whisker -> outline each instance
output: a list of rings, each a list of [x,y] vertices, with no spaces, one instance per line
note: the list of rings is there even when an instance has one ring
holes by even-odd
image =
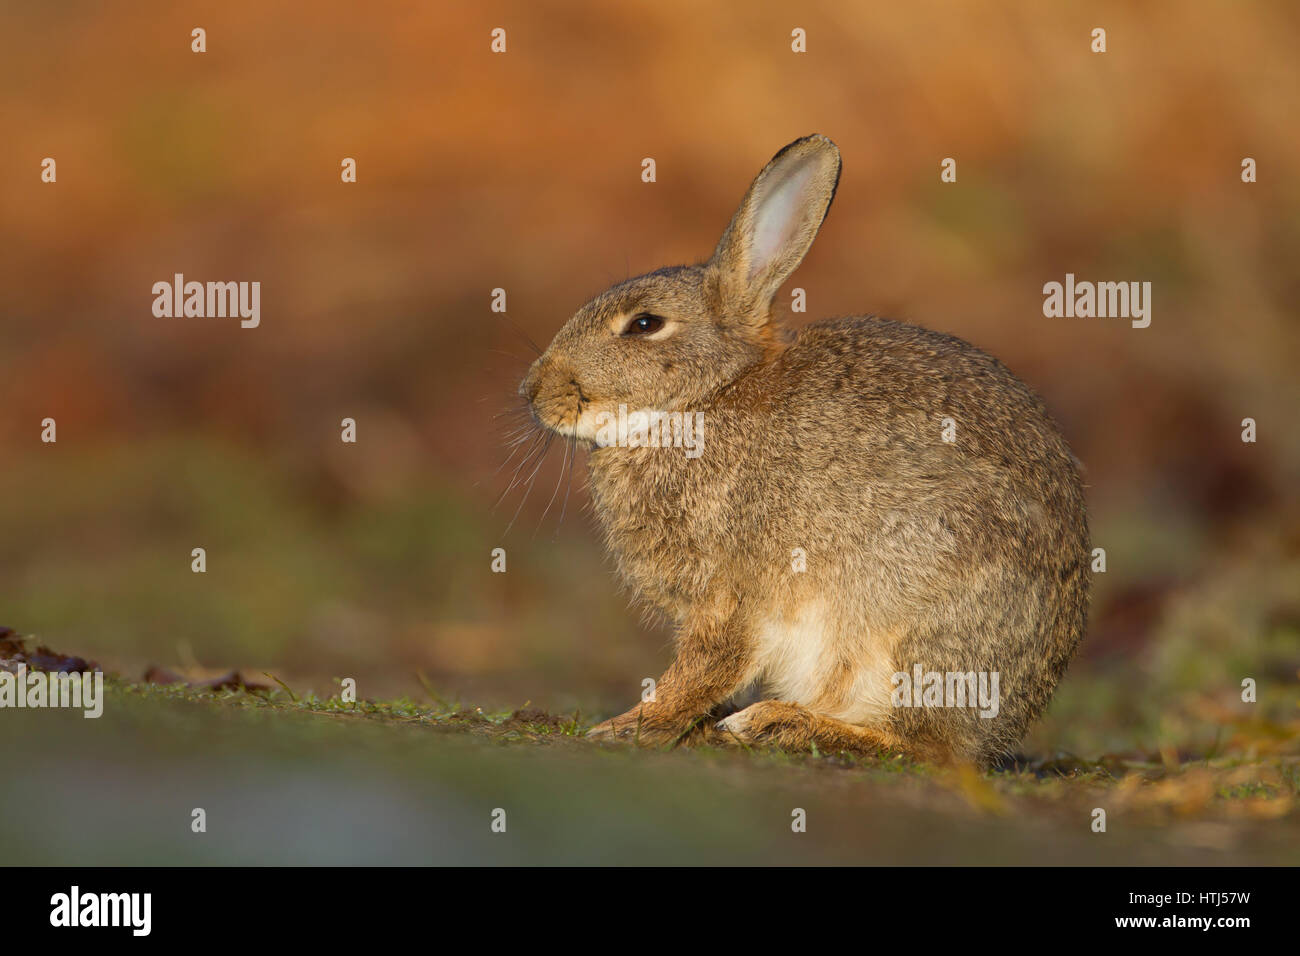
[[[562,460],[556,485],[551,498],[548,502],[534,532],[534,539],[541,527],[558,494],[566,470],[572,443],[566,440]]]
[[[537,429],[539,426],[535,419],[530,415],[525,418],[511,422],[509,421],[501,423],[503,431],[502,435],[503,441],[508,441],[519,435],[524,434]]]
[[[544,351],[515,323],[504,313],[492,313],[497,316],[523,338],[524,342],[528,344],[539,357]]]
[[[521,471],[526,470],[532,459],[541,446],[541,441],[527,447],[519,461],[513,467],[510,480],[502,495],[508,494],[516,485]],[[505,465],[510,463],[508,459],[497,472],[498,476],[504,469]],[[517,447],[510,457],[513,458],[519,449]]]
[[[522,445],[531,437],[537,436],[524,435],[517,439],[510,448],[510,452],[493,473],[494,478],[499,475],[504,468],[512,461]],[[525,454],[525,458],[529,457]]]
[[[518,507],[510,522],[503,533],[508,534],[523,508],[530,494],[537,473],[545,459],[555,433],[550,433],[545,441],[532,472],[529,476]]]
[[[487,348],[486,351],[499,355],[506,356],[513,359],[519,360],[530,361],[529,357],[518,353],[496,348]]]
[[[493,511],[497,508],[508,494],[517,484],[521,471],[526,468],[532,458],[540,449],[544,449],[546,445],[545,434],[539,430],[525,454],[516,466],[509,483],[493,505]]]
[[[491,420],[505,419],[504,424],[511,424],[511,419],[506,419],[506,415],[514,415],[513,424],[526,424],[533,416],[532,412],[528,411],[528,408],[506,408],[506,410],[497,412],[497,414],[491,416]]]
[[[503,442],[507,448],[513,449],[526,440],[533,433],[533,429],[526,426],[522,426],[514,432],[503,436]]]
[[[576,442],[573,438],[569,438],[569,443],[574,453],[570,456],[566,484],[566,491],[559,520],[557,524],[556,533],[557,538],[567,510],[567,504],[572,485],[572,478],[574,463],[577,456]]]

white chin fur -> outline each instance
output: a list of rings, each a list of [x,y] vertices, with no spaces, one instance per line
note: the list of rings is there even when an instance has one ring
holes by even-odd
[[[600,413],[588,406],[579,416],[571,428],[566,431],[570,436],[585,441],[595,441],[600,421]]]
[[[614,409],[597,409],[587,406],[570,429],[556,429],[562,433],[578,439],[599,444],[609,444],[600,440],[610,436],[611,428],[619,423],[622,415],[621,407]],[[662,416],[667,413],[658,410],[657,409],[627,409],[625,413],[626,431],[648,431],[654,416]]]

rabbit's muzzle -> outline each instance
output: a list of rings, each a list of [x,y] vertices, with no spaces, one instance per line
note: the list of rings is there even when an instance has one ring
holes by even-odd
[[[545,428],[565,434],[572,434],[585,407],[590,404],[590,400],[584,393],[576,378],[565,373],[543,357],[534,362],[519,387],[519,394],[527,403],[534,418]]]

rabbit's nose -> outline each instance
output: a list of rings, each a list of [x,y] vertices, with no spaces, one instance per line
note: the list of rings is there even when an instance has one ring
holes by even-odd
[[[531,404],[535,399],[540,388],[540,360],[530,367],[519,387],[518,394]]]

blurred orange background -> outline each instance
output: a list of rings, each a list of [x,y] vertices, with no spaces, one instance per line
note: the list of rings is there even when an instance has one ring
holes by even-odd
[[[473,703],[622,709],[669,658],[669,634],[627,608],[585,510],[580,466],[564,523],[543,511],[560,476],[558,446],[508,534],[519,493],[492,509],[507,480],[503,419],[530,354],[522,336],[490,311],[491,289],[507,290],[509,320],[542,345],[584,300],[630,274],[707,257],[754,173],[787,141],[817,131],[835,139],[845,159],[837,200],[813,251],[790,285],[807,289],[809,311],[790,322],[872,311],[954,333],[994,353],[1044,395],[1086,468],[1095,543],[1108,549],[1082,671],[1150,653],[1182,603],[1243,567],[1250,613],[1294,635],[1300,621],[1295,492],[1299,470],[1300,137],[1296,133],[1300,7],[1290,3],[702,4],[670,1],[650,4],[415,3],[8,5],[0,11],[0,101],[6,148],[0,156],[0,356],[0,622],[138,677],[147,664],[262,667],[327,693],[331,676],[359,676],[364,697],[422,692],[415,675]],[[235,320],[154,318],[152,284],[180,272],[188,279],[262,282],[262,326],[246,331]],[[1153,282],[1152,323],[1043,317],[1043,285],[1070,272],[1080,279]],[[341,418],[358,420],[358,444],[339,442]],[[508,551],[508,573],[489,573],[490,550]],[[58,444],[39,442],[44,417],[58,420]],[[208,573],[191,573],[190,550],[207,548]],[[40,182],[42,158],[57,159],[57,184]],[[342,158],[357,159],[358,182],[340,182]],[[1090,52],[1092,28],[1106,28],[1108,52]],[[1258,183],[1240,181],[1243,157],[1258,161]],[[1244,417],[1258,421],[1258,443],[1239,440]],[[192,28],[207,30],[207,53],[190,52]],[[492,28],[507,30],[507,53],[490,52]],[[939,181],[944,157],[957,159],[957,183]],[[793,28],[807,30],[807,54],[790,51]],[[642,158],[657,160],[657,183],[641,182]]]

